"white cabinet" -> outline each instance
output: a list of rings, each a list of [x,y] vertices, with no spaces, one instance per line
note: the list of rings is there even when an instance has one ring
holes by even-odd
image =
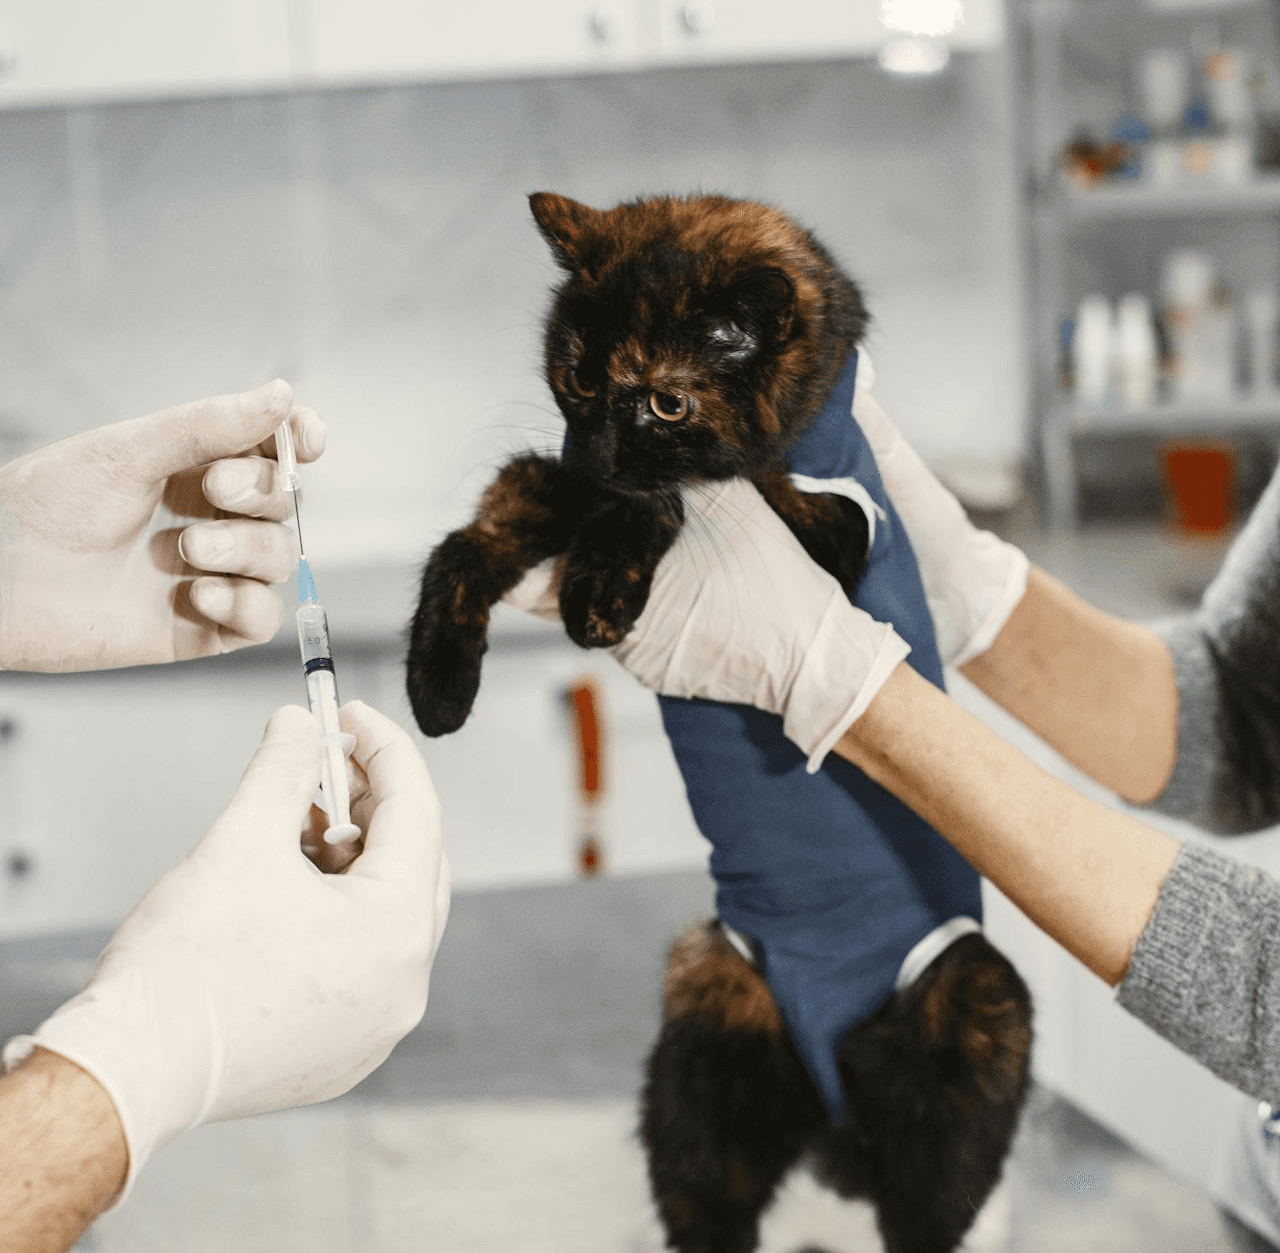
[[[814,59],[874,55],[890,36],[881,20],[881,0],[738,0],[658,0],[659,58],[664,62],[725,62],[759,60]],[[1001,0],[966,0],[961,22],[947,39],[951,46],[960,50],[993,47],[1000,42],[1003,30]]]
[[[287,86],[291,78],[289,0],[93,0],[0,0],[0,107],[210,94]]]
[[[624,68],[636,64],[639,54],[638,22],[642,0],[560,0],[556,3],[531,3],[527,0],[490,0],[478,4],[426,3],[412,0],[300,0],[300,77],[321,85],[507,77]]]
[[[482,4],[422,0],[85,0],[0,0],[0,108],[322,87],[591,73],[686,64],[873,56],[890,35],[880,21],[881,0],[597,0],[490,0]],[[965,0],[964,19],[948,40],[958,50],[993,47],[1002,37],[1002,0]]]
[[[75,675],[0,675],[0,936],[111,925],[122,917],[149,885],[189,850],[225,806],[257,744],[272,708],[302,699],[302,683],[292,658],[225,658],[183,665]]]

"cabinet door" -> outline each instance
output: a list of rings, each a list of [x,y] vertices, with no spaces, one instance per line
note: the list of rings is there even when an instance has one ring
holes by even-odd
[[[740,0],[659,0],[660,56],[665,61],[720,61],[861,56],[872,55],[892,36],[880,20],[881,0]],[[995,46],[1002,38],[1002,17],[999,0],[965,0],[963,21],[948,38],[956,49],[976,49]]]
[[[305,0],[307,19],[302,37],[308,63],[304,72],[320,84],[513,76],[623,67],[634,62],[637,53],[636,18],[639,0],[489,0],[478,3],[422,3],[418,0]]]
[[[226,806],[275,706],[301,699],[301,683],[293,657],[221,658],[206,662],[92,674],[0,676],[0,936],[115,925],[158,876],[187,853]]]
[[[290,76],[288,0],[94,0],[0,0],[0,106],[35,105],[113,99],[133,99],[284,87]]]

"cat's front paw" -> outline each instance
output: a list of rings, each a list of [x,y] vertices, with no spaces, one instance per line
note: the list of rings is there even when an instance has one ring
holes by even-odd
[[[461,728],[469,716],[479,689],[483,646],[437,630],[414,630],[406,667],[406,687],[416,722],[426,736],[435,737],[450,734]]]
[[[483,654],[487,650],[488,598],[476,591],[467,573],[477,564],[472,545],[459,533],[452,534],[433,553],[424,568],[418,607],[411,625],[406,671],[406,687],[415,719],[424,734],[434,737],[455,732],[466,722],[478,692]]]
[[[618,569],[567,568],[561,585],[560,604],[562,618],[569,637],[580,646],[586,648],[611,647],[621,642],[631,630],[647,602],[652,578],[638,568],[629,566]]]

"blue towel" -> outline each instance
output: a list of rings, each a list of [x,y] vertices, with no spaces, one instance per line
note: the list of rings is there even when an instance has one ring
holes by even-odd
[[[954,916],[981,917],[979,876],[932,828],[852,765],[831,754],[819,772],[809,775],[804,754],[784,736],[781,719],[753,708],[660,696],[664,724],[680,767],[696,823],[711,845],[718,914],[726,924],[757,942],[762,953],[762,971],[809,1071],[837,1125],[844,1120],[844,1095],[836,1060],[838,1041],[888,999],[903,958],[923,937]],[[854,477],[880,508],[870,558],[854,602],[879,621],[890,622],[911,647],[908,663],[941,688],[943,673],[916,562],[904,529],[883,488],[871,449],[851,412],[858,364],[855,351],[816,421],[787,456],[790,471],[821,479]]]

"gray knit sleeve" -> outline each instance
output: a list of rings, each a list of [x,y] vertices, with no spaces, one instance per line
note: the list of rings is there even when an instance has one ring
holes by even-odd
[[[1255,831],[1280,823],[1280,474],[1278,470],[1236,539],[1196,610],[1180,618],[1151,624],[1170,649],[1178,690],[1178,751],[1173,774],[1152,808],[1221,835]]]
[[[1164,641],[1172,657],[1178,689],[1177,755],[1170,779],[1150,808],[1220,835],[1256,832],[1280,822],[1280,677],[1274,624],[1263,616],[1228,633],[1204,612],[1150,624]]]
[[[1280,882],[1261,870],[1201,846],[1186,845],[1165,880],[1151,918],[1136,945],[1127,972],[1118,989],[1119,1005],[1239,1090],[1280,1105]]]

